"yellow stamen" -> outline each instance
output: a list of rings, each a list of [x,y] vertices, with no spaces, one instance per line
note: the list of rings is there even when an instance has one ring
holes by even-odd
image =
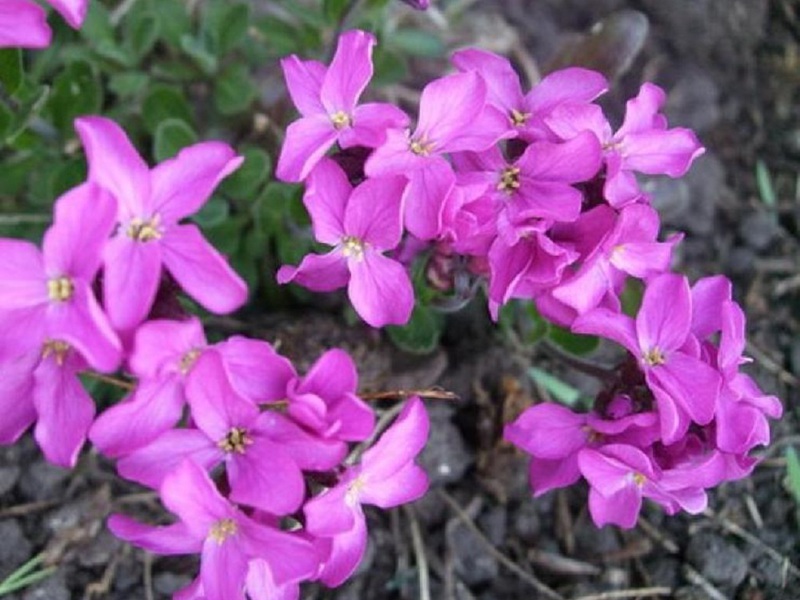
[[[639,487],[641,487],[645,484],[647,480],[646,476],[640,473],[636,472],[633,475],[633,480],[635,484]]]
[[[48,282],[48,295],[51,301],[64,302],[70,300],[74,293],[74,285],[71,279],[65,276],[51,279]]]
[[[529,113],[522,113],[516,109],[512,109],[509,118],[512,124],[513,125],[519,127],[524,125],[530,117],[532,115]]]
[[[497,185],[497,190],[506,192],[509,195],[513,194],[520,186],[519,176],[520,172],[520,167],[513,167],[509,166],[502,171],[500,176],[500,180]]]
[[[182,375],[186,375],[189,372],[199,356],[200,356],[203,350],[197,349],[192,349],[184,354],[181,358],[179,362],[179,370]]]
[[[238,532],[238,525],[233,519],[225,518],[213,524],[209,532],[208,536],[221,545],[226,541],[226,539],[234,535]]]
[[[655,366],[664,364],[666,362],[666,358],[662,350],[657,347],[653,347],[645,353],[643,357],[643,361],[649,366]]]
[[[43,344],[42,351],[42,359],[46,359],[52,356],[58,366],[63,366],[67,355],[70,349],[70,345],[66,342],[59,340],[48,340]]]
[[[333,123],[335,130],[341,130],[352,125],[352,120],[350,116],[346,113],[342,111],[339,111],[330,116],[331,122]]]
[[[352,507],[359,503],[359,498],[360,492],[366,484],[366,482],[360,475],[353,480],[348,487],[345,498],[347,504]]]
[[[244,454],[247,446],[251,445],[253,443],[252,439],[248,436],[246,430],[242,428],[235,427],[229,431],[225,438],[224,438],[218,442],[218,447],[227,453],[231,453],[235,452],[239,454]]]
[[[160,226],[160,215],[156,214],[148,220],[137,218],[130,221],[126,233],[131,239],[141,242],[147,242],[159,239],[163,236]]]
[[[412,152],[413,153],[419,156],[427,156],[433,151],[434,147],[433,142],[429,142],[424,137],[420,139],[412,139],[410,142],[409,147]]]
[[[352,236],[347,236],[342,239],[342,252],[345,257],[359,260],[363,259],[363,256],[365,247],[365,243],[357,238]]]

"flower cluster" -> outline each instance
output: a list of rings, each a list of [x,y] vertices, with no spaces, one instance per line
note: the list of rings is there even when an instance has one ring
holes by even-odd
[[[50,45],[52,32],[47,23],[47,12],[32,0],[4,0],[0,5],[0,48],[8,47],[43,48]],[[65,19],[70,26],[76,29],[80,28],[86,16],[89,0],[48,0],[49,4]]]
[[[372,35],[353,30],[342,35],[330,66],[289,56],[282,65],[290,94],[302,117],[289,127],[276,174],[285,181],[306,182],[305,201],[316,240],[333,248],[327,255],[307,255],[297,267],[283,266],[277,277],[282,284],[292,281],[322,292],[346,286],[353,307],[369,325],[403,324],[409,320],[415,297],[407,271],[414,260],[428,260],[429,283],[443,290],[453,286],[455,268],[486,284],[491,315],[513,298],[534,302],[541,315],[558,325],[621,343],[631,354],[586,416],[549,404],[532,407],[506,429],[506,438],[533,455],[531,482],[536,494],[586,478],[591,486],[590,506],[595,522],[633,526],[643,497],[652,498],[671,513],[681,508],[695,513],[706,505],[705,488],[749,474],[755,462],[747,453],[770,438],[767,419],[781,416],[779,400],[765,395],[738,369],[743,359],[744,319],[725,278],[710,277],[690,286],[686,278],[669,272],[673,250],[682,237],[679,233],[659,242],[660,220],[637,180],[637,174],[681,177],[704,150],[691,130],[669,127],[662,112],[665,92],[647,82],[627,104],[624,122],[615,131],[595,101],[607,89],[607,81],[597,73],[575,67],[551,73],[526,93],[508,59],[475,48],[458,51],[451,58],[457,72],[432,81],[422,91],[416,125],[394,105],[359,102],[372,74]],[[622,312],[620,294],[631,279],[640,280],[647,290],[635,321]]]
[[[420,398],[411,397],[391,427],[371,446],[376,427],[374,410],[356,395],[358,380],[354,361],[343,350],[328,350],[303,377],[268,342],[236,336],[215,344],[208,343],[200,321],[170,307],[163,295],[177,286],[206,309],[220,314],[237,309],[247,299],[246,285],[192,223],[181,222],[201,209],[221,180],[243,162],[226,143],[197,143],[151,169],[143,162],[120,127],[104,117],[82,117],[75,124],[89,160],[88,180],[56,200],[54,222],[45,234],[41,249],[27,241],[0,238],[0,411],[0,443],[13,443],[35,422],[34,435],[49,462],[73,468],[87,439],[116,462],[120,476],[158,490],[164,504],[180,521],[165,527],[149,527],[117,514],[108,523],[114,534],[159,554],[202,553],[199,579],[175,597],[209,600],[297,598],[299,581],[314,579],[335,587],[352,575],[364,552],[367,538],[363,504],[389,508],[419,498],[427,489],[427,476],[414,462],[428,436],[428,418]],[[82,375],[104,378],[131,390],[128,396],[95,418],[95,405],[80,379]],[[127,379],[110,378],[122,365]]]

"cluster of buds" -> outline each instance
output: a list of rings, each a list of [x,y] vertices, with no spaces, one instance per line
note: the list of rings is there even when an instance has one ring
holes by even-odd
[[[166,527],[150,527],[116,514],[108,522],[114,534],[159,554],[201,553],[201,572],[196,581],[176,598],[298,598],[300,581],[315,580],[337,587],[352,574],[364,554],[367,536],[363,504],[389,508],[418,498],[427,490],[427,476],[414,462],[428,436],[428,418],[420,398],[408,399],[396,421],[376,440],[375,411],[356,395],[358,379],[353,359],[341,350],[328,350],[303,377],[268,342],[237,336],[209,345],[198,318],[160,319],[157,296],[165,278],[211,312],[228,313],[245,303],[247,286],[193,224],[180,222],[201,209],[221,180],[243,161],[226,143],[197,143],[150,170],[117,124],[103,117],[83,117],[75,123],[89,160],[89,179],[56,200],[54,223],[45,234],[41,249],[27,241],[0,238],[0,411],[0,443],[13,443],[34,423],[34,436],[49,462],[73,468],[87,437],[101,453],[115,459],[120,476],[158,490],[164,504],[180,521]],[[95,418],[96,407],[79,376],[96,376],[130,389],[130,395]],[[110,377],[122,367],[127,378]]]
[[[445,276],[430,282],[443,289],[453,271],[440,265],[459,258],[469,277],[485,282],[492,317],[512,298],[533,302],[544,317],[558,325],[620,343],[632,354],[597,400],[594,412],[583,416],[556,405],[534,406],[506,429],[506,438],[533,455],[531,482],[536,494],[586,478],[591,485],[590,506],[595,522],[633,526],[644,496],[657,501],[671,514],[681,508],[695,513],[705,507],[707,488],[749,474],[755,461],[748,452],[769,440],[768,419],[781,416],[780,401],[761,392],[750,378],[739,372],[744,346],[744,317],[725,278],[709,277],[691,287],[685,277],[670,273],[672,254],[681,234],[659,241],[660,219],[637,180],[637,174],[681,177],[704,150],[691,130],[669,127],[662,112],[665,92],[647,82],[627,105],[623,124],[615,131],[595,101],[608,87],[601,74],[576,67],[551,73],[526,93],[508,59],[476,48],[457,51],[451,58],[457,72],[432,81],[422,91],[416,125],[396,105],[358,102],[372,75],[373,36],[360,30],[343,33],[330,66],[289,56],[282,62],[288,90],[302,117],[289,126],[276,173],[285,181],[306,181],[305,201],[316,240],[333,248],[327,255],[307,255],[297,267],[283,266],[278,279],[321,291],[347,286],[352,306],[369,325],[406,324],[415,302],[408,271],[411,262],[423,259]],[[622,313],[620,295],[629,280],[639,280],[646,289],[636,321]]]

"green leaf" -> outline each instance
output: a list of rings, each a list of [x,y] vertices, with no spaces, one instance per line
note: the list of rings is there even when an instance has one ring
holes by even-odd
[[[100,81],[91,64],[81,61],[67,65],[65,70],[55,78],[53,90],[47,103],[47,108],[56,127],[65,135],[72,135],[74,119],[80,115],[100,113],[102,107],[103,99],[103,91]]]
[[[574,407],[579,400],[581,395],[579,391],[557,377],[538,368],[532,367],[527,371],[531,379],[543,388],[557,401],[570,407]]]
[[[773,209],[777,206],[777,198],[772,181],[771,175],[765,163],[760,158],[756,164],[756,179],[760,197],[762,201],[768,208]]]
[[[500,329],[508,334],[513,334],[523,343],[531,345],[541,341],[549,332],[550,324],[541,316],[532,302],[520,300],[513,300],[502,307],[499,314],[498,323]]]
[[[234,49],[246,40],[247,36],[247,32],[250,24],[250,6],[243,4],[234,4],[227,7],[220,19],[219,26],[217,32],[218,55],[223,56]]]
[[[130,36],[128,39],[133,54],[140,60],[152,50],[158,40],[160,32],[160,22],[154,14],[150,13],[144,13],[135,20],[132,26]]]
[[[154,134],[153,151],[154,156],[157,161],[161,161],[174,156],[183,148],[197,142],[197,135],[187,123],[181,119],[173,118],[169,118],[159,123]]]
[[[787,470],[786,485],[787,489],[794,499],[797,505],[798,517],[800,517],[800,459],[794,447],[789,446],[786,450],[786,456]]]
[[[323,0],[323,13],[330,24],[336,24],[341,18],[350,2],[350,0]]]
[[[403,326],[390,326],[385,328],[389,337],[401,350],[416,354],[429,354],[437,348],[443,328],[443,318],[426,307],[418,305],[414,307],[409,323]]]
[[[5,103],[0,101],[0,140],[4,140],[10,131],[14,120],[14,115],[12,111]]]
[[[149,81],[149,76],[145,73],[137,71],[118,73],[110,77],[108,85],[109,90],[116,95],[123,98],[136,96],[145,90]]]
[[[218,196],[213,196],[203,207],[200,211],[193,215],[192,220],[200,226],[204,228],[214,227],[222,224],[230,216],[230,205],[222,198]]]
[[[187,3],[183,0],[157,0],[157,9],[153,12],[159,19],[161,37],[174,48],[180,48],[182,38],[190,32],[192,27],[192,23],[187,8]]]
[[[270,174],[271,166],[271,159],[269,154],[260,148],[250,146],[241,151],[246,160],[233,174],[224,180],[220,188],[222,192],[237,200],[247,200],[252,198]]]
[[[549,330],[549,339],[568,352],[575,355],[585,355],[591,353],[599,347],[600,342],[599,338],[595,336],[575,334],[568,330],[551,324]]]
[[[188,34],[181,37],[180,46],[183,51],[190,57],[205,75],[211,76],[216,73],[218,66],[218,62],[217,57],[212,54],[206,46],[203,40],[194,37]]]
[[[246,65],[239,63],[234,63],[227,68],[217,80],[214,90],[214,99],[215,105],[221,114],[228,116],[238,114],[248,109],[257,96],[257,90],[253,82],[249,70]]]
[[[435,58],[443,56],[446,50],[445,45],[439,37],[431,33],[418,29],[401,29],[394,32],[387,38],[387,42],[393,47],[411,55],[424,57]]]
[[[24,75],[21,50],[16,48],[5,48],[0,50],[0,81],[7,95],[12,96],[15,94],[22,84]]]
[[[165,85],[157,85],[150,89],[142,104],[142,114],[145,125],[149,133],[154,134],[159,125],[163,121],[171,118],[180,119],[189,125],[193,123],[191,108],[183,94],[179,89]]]

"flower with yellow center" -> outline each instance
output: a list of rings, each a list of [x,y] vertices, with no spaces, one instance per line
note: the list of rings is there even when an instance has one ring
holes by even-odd
[[[662,350],[657,347],[653,347],[645,353],[642,359],[647,366],[656,366],[665,364],[666,358]]]
[[[226,436],[216,444],[224,451],[229,454],[233,453],[244,454],[248,445],[252,445],[253,441],[248,435],[246,429],[239,427],[235,427],[230,429]]]
[[[42,359],[46,359],[52,356],[58,366],[63,366],[67,355],[70,349],[70,345],[68,343],[61,340],[48,340],[43,344],[42,351]]]
[[[531,113],[524,113],[516,109],[512,109],[510,114],[509,119],[512,125],[519,127],[523,126],[528,120],[531,116]]]
[[[520,182],[519,178],[520,172],[520,167],[508,166],[501,172],[500,179],[497,185],[497,190],[505,192],[506,194],[511,195],[520,188]]]
[[[353,236],[345,236],[341,243],[343,255],[348,258],[352,258],[358,260],[362,260],[364,255],[365,247],[365,243],[361,240]]]
[[[423,137],[418,139],[412,138],[409,144],[409,148],[413,154],[420,156],[429,156],[433,151],[435,147],[434,143],[429,141],[428,141]]]
[[[71,299],[73,296],[75,288],[73,281],[69,277],[62,276],[48,280],[48,295],[50,300],[56,302],[65,302]]]
[[[331,121],[335,129],[339,131],[353,125],[352,118],[348,114],[343,111],[339,111],[330,116]]]
[[[208,537],[214,540],[217,544],[222,545],[228,538],[237,534],[238,528],[237,522],[230,518],[224,518],[214,523],[209,532]]]
[[[129,222],[126,232],[127,236],[136,241],[143,242],[147,242],[160,239],[162,235],[160,224],[160,215],[157,214],[148,219],[135,218]]]

